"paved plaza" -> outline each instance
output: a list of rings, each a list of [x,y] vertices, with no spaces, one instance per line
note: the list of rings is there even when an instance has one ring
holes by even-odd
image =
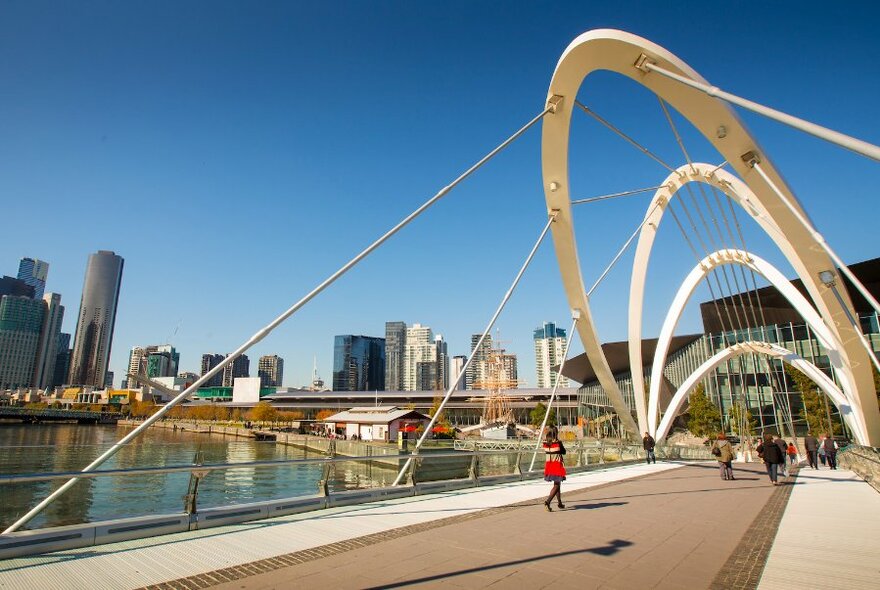
[[[804,471],[779,487],[770,486],[760,465],[737,466],[737,481],[722,482],[713,463],[638,465],[573,475],[564,487],[565,509],[547,513],[540,502],[548,487],[543,481],[521,482],[369,504],[174,535],[0,562],[1,589],[84,588],[218,588],[222,589],[321,588],[606,588],[827,588],[833,579],[845,579],[849,588],[876,588],[880,550],[880,494],[847,471]]]

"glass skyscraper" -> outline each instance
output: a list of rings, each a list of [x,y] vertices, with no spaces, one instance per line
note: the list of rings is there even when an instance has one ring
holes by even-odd
[[[34,299],[42,299],[44,292],[47,279],[49,264],[41,260],[29,258],[22,258],[20,262],[17,278],[34,288]]]
[[[384,338],[356,335],[336,335],[334,342],[333,391],[362,391],[385,390],[386,343]]]
[[[123,258],[110,251],[100,251],[90,255],[86,271],[70,367],[69,383],[75,385],[90,385],[100,389],[105,384],[105,374],[108,369],[124,263]]]

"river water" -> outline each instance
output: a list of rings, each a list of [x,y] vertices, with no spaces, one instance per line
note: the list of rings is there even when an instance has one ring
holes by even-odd
[[[25,527],[37,528],[125,517],[182,511],[189,478],[187,472],[144,476],[110,477],[81,480]],[[108,425],[46,424],[31,425],[0,423],[0,475],[79,471],[130,430],[127,426]],[[205,463],[240,462],[310,458],[324,455],[289,446],[254,440],[149,428],[144,434],[121,450],[99,469],[110,469],[191,464],[197,451],[201,451]],[[294,467],[233,469],[210,473],[199,485],[198,507],[202,508],[314,494],[322,473],[321,465],[304,465]],[[0,486],[0,531],[62,484],[64,480]],[[335,491],[389,485],[397,474],[395,469],[362,463],[344,462],[331,469],[330,488]]]

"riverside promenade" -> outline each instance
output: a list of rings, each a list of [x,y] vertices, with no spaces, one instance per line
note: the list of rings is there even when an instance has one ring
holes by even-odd
[[[722,482],[713,463],[661,463],[649,466],[640,464],[572,475],[563,487],[566,508],[548,513],[540,502],[549,487],[542,481],[529,481],[330,509],[324,511],[0,562],[0,589],[79,588],[192,588],[257,589],[310,587],[327,588],[610,588],[828,588],[830,580],[846,580],[846,588],[875,588],[880,570],[880,494],[846,471],[804,471],[777,488],[769,485],[760,465],[737,466],[737,481]],[[815,561],[816,553],[829,559]]]

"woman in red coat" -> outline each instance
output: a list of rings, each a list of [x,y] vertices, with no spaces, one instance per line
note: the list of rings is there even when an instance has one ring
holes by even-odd
[[[566,471],[563,462],[563,457],[566,453],[566,449],[562,443],[558,438],[558,430],[554,425],[548,428],[543,446],[546,458],[544,472],[544,480],[553,483],[550,494],[544,503],[545,507],[547,511],[552,511],[550,504],[554,497],[556,497],[558,506],[561,510],[565,507],[561,498],[561,482],[566,479]]]

